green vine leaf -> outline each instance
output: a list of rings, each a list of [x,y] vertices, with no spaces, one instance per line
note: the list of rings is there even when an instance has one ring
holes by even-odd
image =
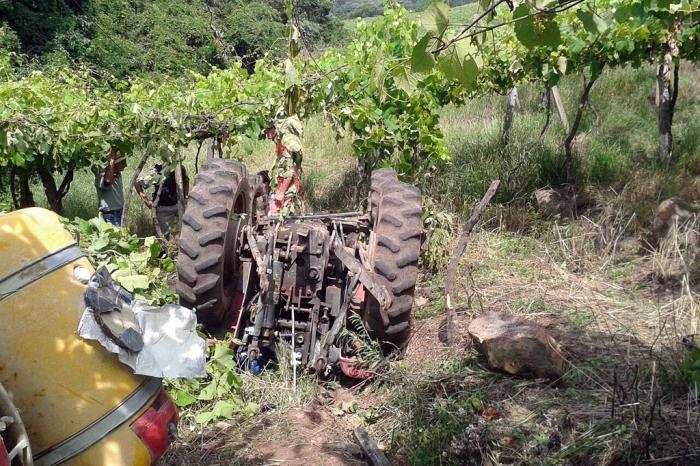
[[[425,10],[421,16],[421,24],[425,30],[437,37],[441,37],[449,26],[450,7],[444,0],[433,0]]]
[[[413,49],[411,60],[411,69],[416,72],[423,73],[429,72],[434,68],[436,61],[432,53],[428,49],[431,38],[430,34],[425,34]]]
[[[607,30],[608,25],[602,18],[592,11],[588,9],[580,9],[576,11],[576,15],[582,23],[587,32],[596,35],[601,34]]]
[[[397,87],[405,92],[410,95],[414,92],[420,80],[419,75],[411,71],[408,66],[400,66],[396,68],[394,77],[395,83]]]
[[[551,14],[531,14],[531,10],[526,3],[523,3],[514,10],[513,17],[516,21],[514,29],[516,37],[525,47],[530,48],[541,46],[556,47],[562,42],[560,29]]]

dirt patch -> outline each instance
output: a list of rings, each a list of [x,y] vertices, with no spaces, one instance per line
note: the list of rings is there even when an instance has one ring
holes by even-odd
[[[467,332],[468,324],[470,320],[467,316],[461,315],[455,320],[455,324],[458,330],[458,334],[465,336],[459,344],[452,348],[441,342],[439,338],[441,324],[444,318],[443,316],[436,316],[423,320],[414,322],[413,332],[410,340],[404,355],[404,361],[412,365],[419,366],[434,365],[436,361],[441,361],[449,357],[455,357],[463,354],[469,349],[469,340]]]
[[[285,421],[289,423],[288,427],[292,432],[292,437],[267,442],[264,437],[256,439],[259,443],[250,456],[243,458],[243,464],[266,464],[303,465],[314,464],[331,466],[352,465],[363,465],[367,463],[353,457],[347,446],[351,439],[351,435],[343,422],[323,409],[308,407],[289,410],[282,416]]]
[[[161,464],[182,466],[195,464],[210,465],[308,465],[340,466],[365,465],[366,463],[354,456],[358,451],[353,447],[351,429],[342,418],[331,414],[326,406],[313,405],[289,410],[284,413],[265,414],[238,422],[222,422],[206,429],[204,433],[198,434],[186,431],[187,426],[181,426],[182,437],[169,450]]]

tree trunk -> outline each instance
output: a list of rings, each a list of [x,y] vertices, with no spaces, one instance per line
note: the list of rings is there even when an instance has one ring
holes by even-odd
[[[159,224],[157,216],[157,207],[160,201],[161,196],[164,183],[164,179],[161,179],[161,182],[159,183],[155,198],[152,204],[150,209],[150,213],[154,226],[157,237],[161,239],[166,240],[162,231]]]
[[[558,86],[551,86],[551,93],[554,100],[557,111],[565,131],[570,132],[570,127],[564,104],[560,94]]]
[[[564,166],[564,173],[568,182],[572,182],[572,175],[571,171],[573,162],[573,154],[572,143],[578,132],[583,113],[587,105],[589,97],[590,91],[597,78],[592,76],[591,80],[586,83],[584,79],[584,89],[580,99],[575,119],[564,142],[565,157]]]
[[[546,119],[542,129],[540,133],[540,138],[544,135],[550,124],[552,111],[551,105],[552,101],[552,92],[550,87],[546,83],[544,89],[542,100],[542,106],[546,113]]]
[[[515,109],[520,107],[518,96],[518,92],[516,87],[511,89],[508,95],[507,103],[505,112],[501,141],[503,146],[508,145],[510,138],[510,132],[512,128],[513,122],[513,114]]]
[[[134,172],[130,181],[124,202],[124,203],[121,221],[122,228],[127,228],[128,223],[128,215],[129,213],[132,195],[134,188],[143,169],[149,157],[150,153],[150,147],[147,146],[145,151]]]
[[[658,124],[659,138],[659,158],[662,163],[668,164],[671,158],[672,145],[671,98],[671,86],[670,82],[671,74],[671,57],[670,52],[664,54],[663,62],[659,65],[657,73],[657,82],[659,90]]]
[[[19,207],[22,208],[35,207],[36,205],[31,188],[29,182],[29,175],[25,173],[20,172],[19,174],[19,190],[20,188]]]
[[[673,58],[671,52],[667,51],[663,57],[663,61],[658,68],[657,77],[657,84],[659,91],[658,121],[659,141],[659,154],[660,162],[667,167],[670,166],[673,154],[673,142],[672,127],[675,105],[678,94],[679,72],[679,64],[675,65],[673,73],[673,86],[671,83],[671,67]]]
[[[10,177],[10,191],[14,210],[20,208],[20,202],[17,196],[16,185],[16,175],[15,168],[11,166],[9,175]]]
[[[67,194],[73,179],[74,169],[68,169],[62,181],[60,186],[57,186],[54,179],[53,174],[41,165],[37,165],[37,172],[41,180],[47,200],[50,209],[60,215],[64,214],[62,202],[64,198]]]

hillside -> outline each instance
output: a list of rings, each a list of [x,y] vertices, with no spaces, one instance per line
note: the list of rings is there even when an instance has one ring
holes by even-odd
[[[333,4],[332,13],[341,18],[352,18],[377,16],[382,14],[383,8],[384,0],[333,0]],[[412,11],[418,11],[423,9],[429,0],[398,0],[399,4]],[[458,6],[473,2],[475,0],[452,0],[449,2],[451,6]]]
[[[267,53],[276,55],[283,49],[281,45],[287,20],[283,1],[195,0],[184,2],[176,0],[118,0],[114,1],[90,0],[59,0],[52,2],[37,2],[30,0],[19,0],[11,2],[0,2],[0,24],[5,23],[17,34],[18,50],[46,65],[82,62],[90,67],[121,77],[148,74],[178,75],[188,70],[207,73],[214,67],[226,67],[224,56],[242,58],[245,65],[252,67],[254,61]],[[344,37],[342,23],[332,16],[330,0],[302,0],[296,9],[308,48],[332,45]],[[218,40],[213,28],[221,32],[222,40]]]

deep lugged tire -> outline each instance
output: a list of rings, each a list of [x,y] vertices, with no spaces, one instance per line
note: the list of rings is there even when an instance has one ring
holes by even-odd
[[[189,195],[188,203],[183,219],[177,268],[179,282],[177,288],[181,304],[196,308],[198,320],[210,328],[220,325],[224,319],[236,287],[237,242],[239,227],[250,221],[251,195],[247,170],[243,164],[234,161],[217,159],[207,162],[196,177],[194,187]]]
[[[398,181],[394,170],[381,169],[373,172],[369,203],[369,208],[374,225],[375,241],[371,248],[371,261],[377,277],[385,285],[392,295],[392,304],[388,311],[390,319],[389,325],[384,324],[380,315],[378,303],[370,294],[367,299],[366,323],[370,331],[383,342],[388,343],[384,346],[387,351],[397,348],[402,349],[408,341],[411,331],[411,313],[413,305],[422,230],[422,203],[420,191],[414,187]]]

